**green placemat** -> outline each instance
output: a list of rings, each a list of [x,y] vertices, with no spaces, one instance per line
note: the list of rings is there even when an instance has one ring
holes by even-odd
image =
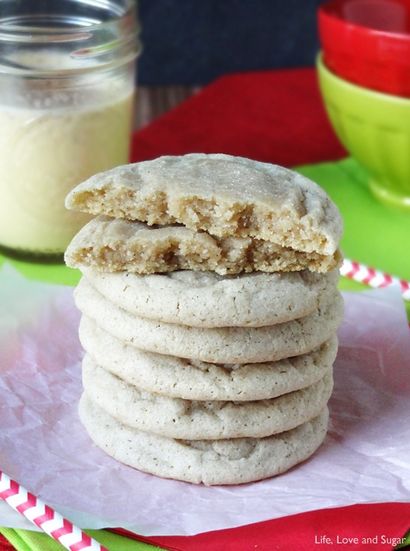
[[[410,236],[410,212],[391,209],[376,201],[368,190],[366,174],[353,159],[349,158],[335,163],[326,163],[299,167],[298,171],[315,181],[323,187],[338,206],[344,219],[345,229],[341,244],[344,255],[349,258],[382,270],[405,279],[410,279],[410,256],[408,252]]]
[[[338,206],[343,216],[345,229],[341,244],[342,251],[345,257],[410,281],[410,255],[408,251],[410,240],[410,213],[390,208],[378,202],[370,193],[367,184],[367,174],[351,157],[338,162],[302,166],[297,168],[298,171],[315,181],[323,187]],[[340,282],[340,288],[349,290],[364,289],[365,286],[343,278]],[[410,302],[406,302],[407,313],[410,320]]]
[[[369,192],[366,183],[367,178],[365,173],[353,159],[348,158],[343,161],[298,167],[298,171],[320,184],[329,194],[341,210],[345,223],[345,230],[341,245],[345,256],[406,279],[410,279],[410,256],[407,251],[410,240],[410,215],[404,212],[392,210],[377,202]],[[79,281],[80,273],[61,265],[42,265],[7,259],[14,267],[27,277],[52,283],[74,285]],[[59,545],[55,544],[46,536],[26,531],[1,529],[2,533],[15,545],[18,550],[33,551],[61,549]],[[102,531],[92,532],[100,541],[109,543],[109,548],[120,551],[154,549],[150,546]],[[356,290],[366,288],[362,285],[343,278],[339,284],[342,289]],[[0,264],[6,260],[0,255]]]
[[[8,529],[9,528],[0,528],[0,533],[19,551],[62,551],[66,548],[48,536],[42,533],[32,531]],[[110,551],[150,551],[161,550],[162,548],[150,545],[102,530],[97,531],[87,530],[87,534],[91,536],[106,547]]]
[[[77,270],[71,269],[62,264],[39,264],[32,262],[26,262],[4,257],[6,256],[0,254],[0,268],[3,263],[8,262],[23,275],[29,279],[37,280],[49,283],[60,284],[74,286],[77,284],[81,276],[80,272]]]

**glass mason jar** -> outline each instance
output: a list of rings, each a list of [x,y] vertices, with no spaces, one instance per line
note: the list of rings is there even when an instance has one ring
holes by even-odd
[[[85,215],[66,211],[63,200],[70,189],[93,174],[128,162],[130,139],[132,129],[136,59],[140,50],[135,2],[131,0],[57,0],[0,0],[0,248],[7,253],[29,258],[48,259],[60,258],[71,238],[88,219]]]

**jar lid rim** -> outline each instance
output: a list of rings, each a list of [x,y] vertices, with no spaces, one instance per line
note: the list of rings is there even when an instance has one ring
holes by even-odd
[[[140,32],[140,27],[137,15],[137,4],[135,0],[124,0],[125,5],[121,12],[118,8],[113,14],[113,17],[105,21],[97,21],[94,19],[88,19],[83,16],[80,17],[57,14],[40,14],[39,19],[53,21],[55,25],[15,24],[12,22],[21,22],[30,17],[32,21],[34,17],[26,15],[0,17],[0,41],[1,35],[27,33],[38,35],[44,33],[46,34],[75,35],[81,32],[88,32],[99,31],[108,28],[125,20],[132,18],[134,22],[133,32]],[[109,1],[108,5],[106,1],[102,2],[98,0],[75,0],[78,2],[91,5],[90,6],[106,8],[113,3]],[[70,24],[61,25],[64,20]],[[60,23],[60,25],[55,24]]]

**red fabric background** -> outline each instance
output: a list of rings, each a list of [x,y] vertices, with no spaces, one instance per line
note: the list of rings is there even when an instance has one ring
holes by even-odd
[[[0,533],[0,551],[12,551],[15,549]]]
[[[315,71],[311,69],[269,71],[239,74],[222,77],[173,110],[164,115],[136,134],[133,143],[131,157],[133,161],[149,159],[165,154],[182,154],[192,152],[219,152],[243,156],[289,166],[338,159],[345,155],[329,124],[322,105]]]
[[[401,538],[410,527],[410,503],[384,503],[386,504],[356,505],[347,507],[314,511],[245,526],[234,529],[206,533],[191,537],[167,537],[137,538],[150,543],[156,544],[175,551],[248,551],[252,550],[263,551],[316,551],[337,549],[342,550],[370,550],[375,551],[392,549],[392,545],[383,542],[383,538]],[[366,544],[361,538],[376,538],[376,543]],[[320,543],[320,537],[329,537],[332,543]],[[357,544],[351,539],[343,543],[343,538],[356,538],[360,539]]]

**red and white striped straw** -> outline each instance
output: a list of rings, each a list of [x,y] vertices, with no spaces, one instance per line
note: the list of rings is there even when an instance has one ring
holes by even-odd
[[[94,539],[89,536],[40,500],[0,470],[0,500],[4,500],[15,510],[21,514],[51,537],[70,551],[109,551]]]
[[[341,275],[348,278],[375,288],[382,288],[393,285],[397,286],[400,288],[402,295],[405,300],[410,300],[410,282],[372,268],[358,262],[352,261],[348,259],[344,259],[343,263],[340,269]]]

